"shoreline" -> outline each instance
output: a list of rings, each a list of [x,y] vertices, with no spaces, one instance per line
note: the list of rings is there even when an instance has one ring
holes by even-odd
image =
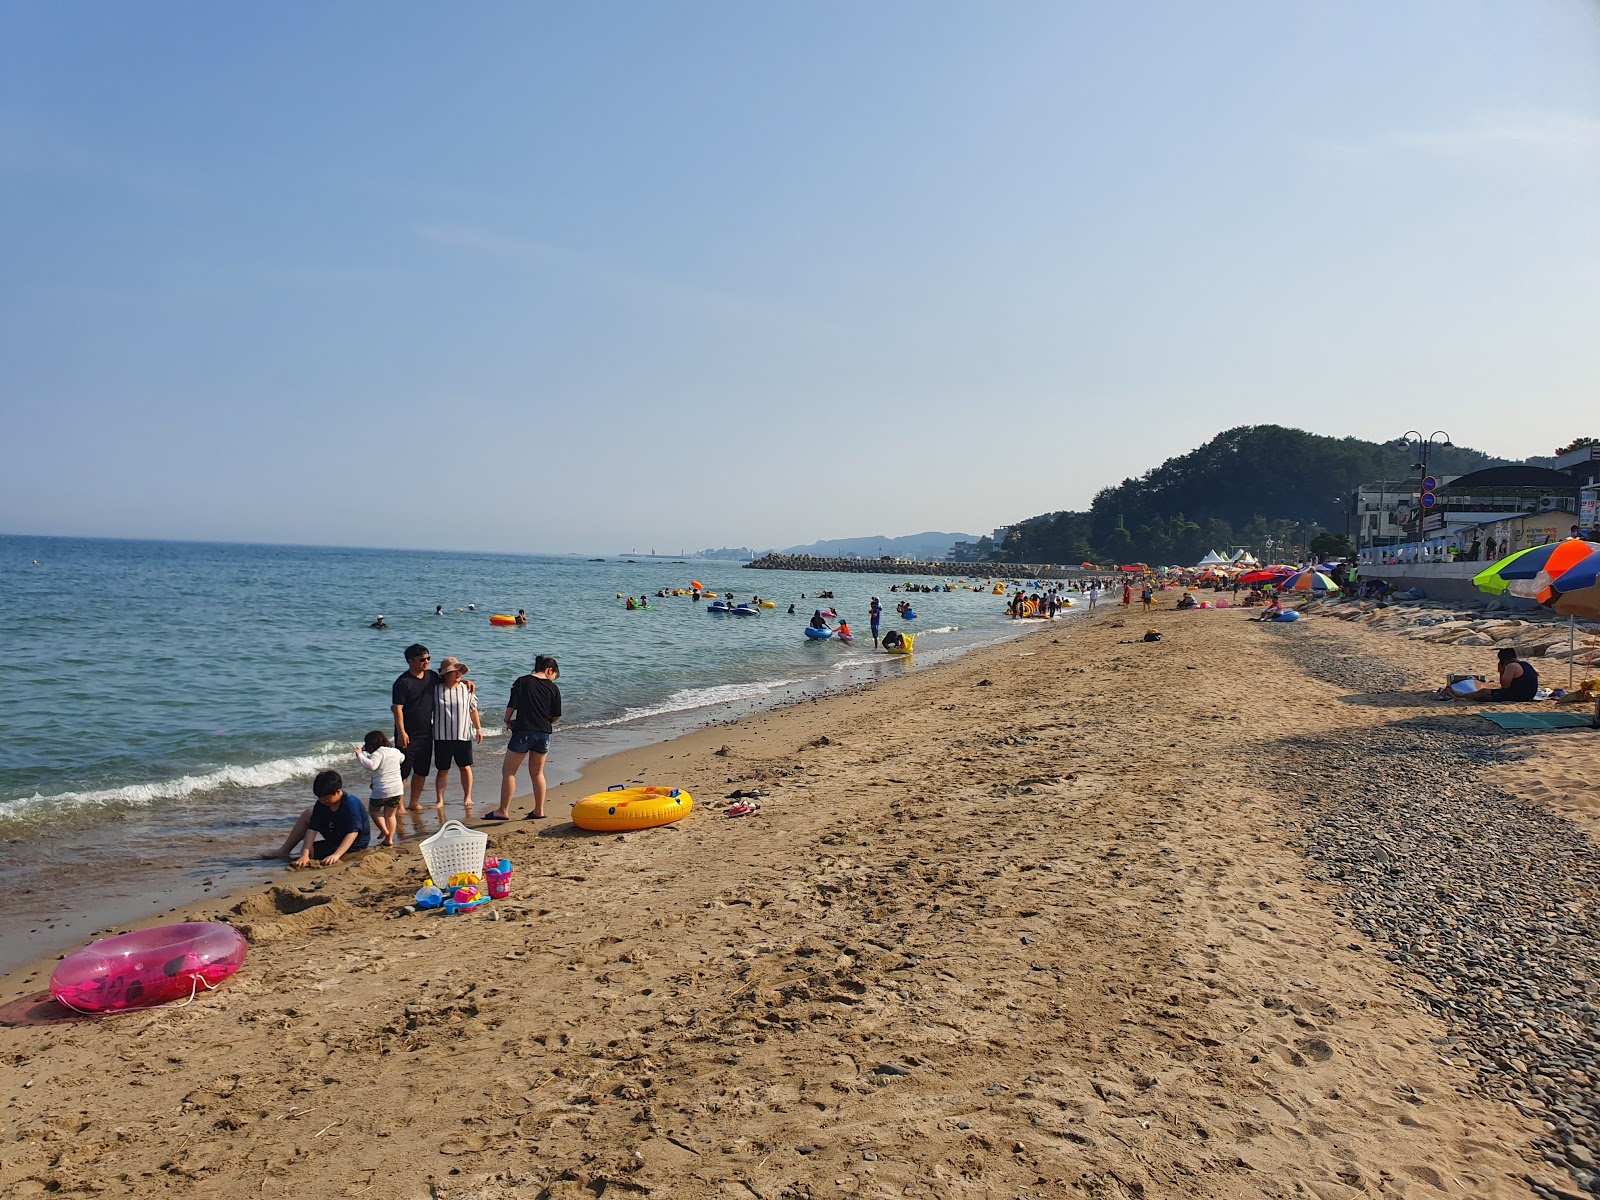
[[[309,774],[290,796],[288,784],[273,790],[284,807],[227,834],[215,830],[203,836],[209,857],[197,867],[189,857],[195,845],[176,846],[162,858],[144,858],[132,869],[114,870],[96,880],[99,890],[86,902],[72,883],[48,889],[28,879],[27,906],[17,905],[0,929],[0,980],[115,933],[170,922],[179,913],[206,908],[280,883],[286,871],[282,864],[255,858],[259,850],[279,841],[307,800],[299,794],[309,788]],[[585,784],[588,775],[614,757],[663,745],[702,730],[725,726],[756,715],[878,684],[1024,638],[1049,626],[1018,622],[994,642],[932,650],[920,664],[914,658],[886,655],[851,664],[838,674],[791,682],[730,702],[673,711],[621,722],[585,726],[562,732],[546,769],[549,799],[560,789]],[[491,829],[500,825],[482,818],[496,807],[507,735],[503,733],[476,749],[473,814],[464,814],[457,781],[451,783],[442,819],[429,802],[431,783],[420,814],[403,813],[401,848],[412,847],[446,820],[461,820],[475,828]],[[31,838],[26,843],[52,856],[50,870],[70,871],[71,838],[63,848]],[[141,828],[154,830],[173,815],[170,810],[145,809],[121,815]],[[349,757],[336,765],[353,791],[365,795],[364,772]],[[513,802],[514,822],[532,801],[524,769]],[[88,824],[70,832],[80,838],[100,836],[106,827]],[[1086,610],[1066,613],[1055,622],[1056,628],[1086,614]],[[144,838],[146,846],[159,836],[153,832]]]
[[[1298,781],[1302,743],[1383,734],[1392,714],[1360,699],[1371,683],[1411,687],[1372,675],[1392,639],[1335,620],[1261,627],[1228,610],[1157,614],[1164,641],[1142,643],[1147,616],[1111,609],[881,684],[768,711],[612,757],[583,787],[638,778],[687,787],[699,810],[679,824],[631,834],[580,834],[556,820],[491,831],[491,846],[514,860],[513,898],[474,918],[397,915],[422,878],[418,855],[381,853],[319,875],[295,874],[225,907],[200,908],[248,930],[252,956],[235,978],[187,1008],[49,1025],[26,999],[0,1006],[0,1043],[14,1068],[0,1084],[16,1141],[0,1165],[0,1190],[75,1192],[116,1181],[121,1194],[337,1194],[491,1200],[532,1193],[574,1198],[613,1186],[637,1194],[1066,1194],[1238,1197],[1468,1194],[1505,1199],[1572,1190],[1567,1170],[1546,1165],[1545,1126],[1486,1094],[1469,1058],[1470,1014],[1449,1025],[1419,1001],[1427,978],[1394,957],[1398,935],[1352,925],[1345,881],[1314,874],[1298,845],[1306,816],[1329,804],[1327,779]],[[721,813],[732,790],[762,789],[760,812],[738,821]],[[1440,648],[1402,645],[1430,673]],[[1302,665],[1283,651],[1292,642],[1318,651]],[[6,997],[41,984],[9,975]]]

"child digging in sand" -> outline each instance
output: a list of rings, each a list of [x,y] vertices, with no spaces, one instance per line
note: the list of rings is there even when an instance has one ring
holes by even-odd
[[[363,744],[354,748],[358,761],[371,772],[370,817],[384,839],[382,845],[393,846],[397,845],[398,814],[404,791],[400,770],[405,758],[402,752],[392,747],[387,736],[375,729],[365,736]]]
[[[368,815],[358,798],[344,790],[342,778],[337,771],[325,770],[317,775],[313,782],[314,803],[301,814],[287,839],[276,850],[263,852],[261,858],[289,858],[297,844],[302,847],[299,856],[291,860],[291,865],[298,868],[308,867],[314,862],[321,866],[332,866],[345,856],[366,849],[370,839],[370,823]]]

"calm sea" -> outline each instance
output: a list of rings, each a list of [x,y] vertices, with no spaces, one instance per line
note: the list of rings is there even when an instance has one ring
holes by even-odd
[[[916,595],[918,650],[914,663],[875,652],[866,636],[852,646],[806,640],[801,631],[820,590],[833,590],[839,611],[864,633],[869,596],[881,596],[892,628],[894,576],[755,571],[714,561],[639,560],[4,536],[0,538],[0,642],[10,649],[0,695],[7,722],[0,743],[0,834],[20,853],[0,864],[0,898],[65,866],[85,878],[121,879],[119,897],[140,896],[150,877],[219,880],[244,868],[246,844],[269,843],[304,802],[313,773],[334,765],[364,793],[367,780],[348,750],[369,729],[389,730],[388,690],[412,641],[466,661],[477,684],[491,752],[505,743],[499,724],[511,683],[542,653],[558,658],[566,714],[551,756],[553,781],[572,775],[575,764],[620,746],[670,736],[682,728],[933,662],[1016,634],[997,597],[968,591]],[[747,600],[756,592],[780,603],[757,618],[712,617],[689,599],[653,595],[694,581]],[[479,812],[493,803],[498,767],[479,772]],[[487,617],[522,609],[531,617],[525,628],[494,628]],[[651,596],[651,610],[628,613],[617,593]],[[391,628],[368,628],[381,612]]]

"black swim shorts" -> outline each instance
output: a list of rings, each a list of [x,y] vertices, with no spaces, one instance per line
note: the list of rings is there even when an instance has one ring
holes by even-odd
[[[430,771],[434,755],[434,745],[432,737],[412,737],[403,752],[404,758],[401,769],[402,780],[408,778],[413,774],[425,779]]]
[[[473,765],[473,742],[469,740],[437,739],[434,743],[434,764],[438,771],[448,771],[452,765],[465,768]]]

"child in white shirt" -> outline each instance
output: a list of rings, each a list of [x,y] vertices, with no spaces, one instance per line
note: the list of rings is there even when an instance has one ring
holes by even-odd
[[[372,821],[384,838],[384,845],[393,846],[397,845],[398,815],[404,789],[400,771],[405,756],[392,746],[384,733],[375,729],[367,734],[362,745],[355,747],[355,754],[361,764],[371,772],[371,796],[369,809]]]

